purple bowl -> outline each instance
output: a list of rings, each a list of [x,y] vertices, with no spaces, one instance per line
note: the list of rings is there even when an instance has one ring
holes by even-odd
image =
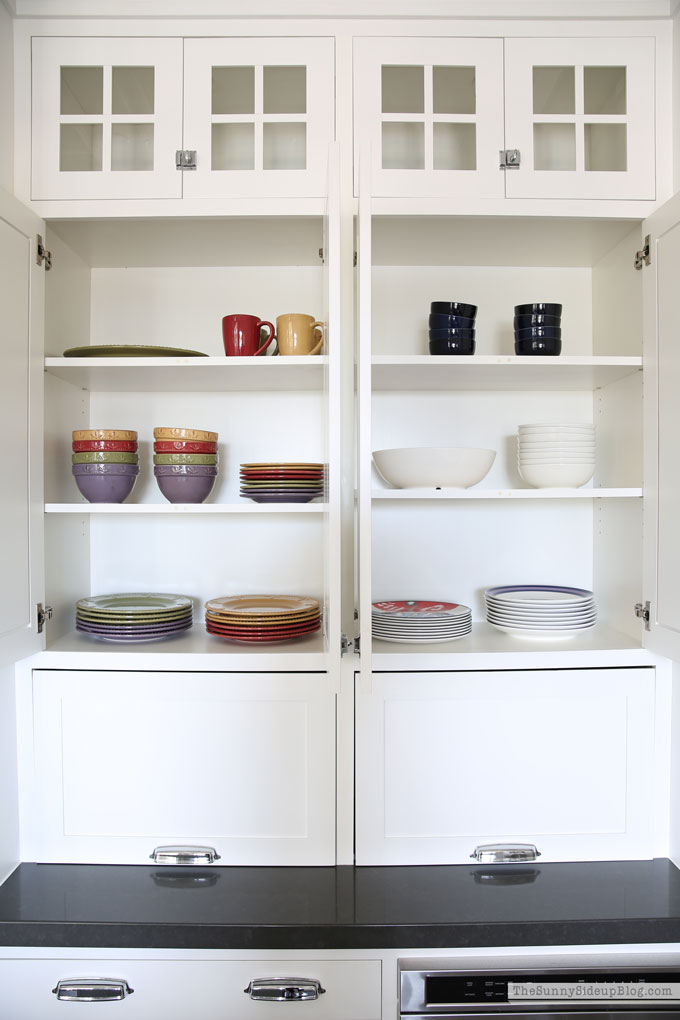
[[[562,335],[561,327],[536,326],[522,329],[515,329],[515,340],[519,341],[537,339],[543,339],[560,340]]]
[[[450,329],[429,329],[429,340],[432,341],[453,339],[452,340],[475,340],[475,329],[458,329],[452,328]]]
[[[433,301],[430,306],[430,312],[433,314],[447,314],[472,318],[476,317],[478,306],[473,304],[454,301]]]
[[[171,503],[202,503],[210,493],[215,483],[215,475],[158,475],[157,482],[160,490],[166,499]]]
[[[81,494],[91,503],[122,503],[131,493],[136,481],[136,475],[117,473],[93,473],[74,474],[75,482]]]
[[[135,464],[109,463],[84,463],[80,464],[72,464],[72,472],[74,476],[84,476],[82,475],[97,476],[125,475],[127,476],[136,477],[139,472],[139,466]]]
[[[554,316],[561,316],[562,312],[562,303],[538,302],[533,303],[527,303],[514,306],[514,315],[539,314],[544,314]]]
[[[186,477],[211,477],[214,479],[218,473],[218,469],[217,465],[197,465],[188,464],[184,465],[154,465],[154,475],[157,477],[173,477],[177,478]]]
[[[434,313],[429,316],[428,324],[430,329],[447,329],[451,328],[474,329],[476,322],[475,317],[468,317],[445,314],[436,314]]]

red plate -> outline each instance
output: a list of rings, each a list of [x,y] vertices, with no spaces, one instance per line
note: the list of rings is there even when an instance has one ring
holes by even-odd
[[[216,625],[210,621],[206,621],[206,630],[211,633],[228,636],[249,638],[253,640],[275,640],[281,637],[312,632],[320,628],[322,621],[318,620],[308,625],[298,627],[270,628],[265,629],[241,627],[232,627]]]
[[[179,441],[163,440],[154,442],[153,447],[155,453],[172,453],[176,452],[193,453],[216,453],[218,449],[217,442],[203,441]]]
[[[305,478],[320,479],[324,477],[324,472],[315,470],[288,470],[284,471],[268,470],[247,470],[241,469],[240,474],[242,478]]]
[[[119,440],[77,440],[72,443],[73,452],[136,452],[138,448],[137,441]]]
[[[281,633],[263,638],[257,636],[225,634],[221,632],[211,630],[209,627],[207,632],[226,640],[245,643],[274,643],[280,641],[292,640],[297,637],[302,637],[313,632],[312,630]]]

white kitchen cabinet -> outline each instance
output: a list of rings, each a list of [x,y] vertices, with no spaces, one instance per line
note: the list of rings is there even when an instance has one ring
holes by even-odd
[[[300,39],[234,38],[230,39],[37,37],[32,38],[32,200],[47,200],[283,197],[326,196],[328,145],[334,140],[333,40],[329,38]]]
[[[384,197],[595,199],[646,200],[655,199],[655,38],[576,38],[570,31],[569,38],[408,38],[356,39],[355,44],[355,148],[372,154],[372,194]],[[499,155],[507,170],[499,170]]]
[[[188,1014],[263,1018],[267,1020],[279,1016],[282,1011],[295,1018],[302,1016],[326,1020],[381,1020],[381,960],[291,959],[288,953],[285,958],[231,960],[218,958],[208,959],[165,959],[158,953],[154,958],[87,958],[15,959],[0,961],[5,1010],[26,1020],[39,1020],[62,1013],[67,1000],[57,1000],[58,981],[66,985],[61,992],[64,997],[77,980],[86,986],[99,978],[113,982],[112,995],[122,988],[123,998],[108,1003],[80,1001],[77,1013],[84,1018],[98,1017],[102,1012],[149,1020],[184,1020]],[[298,1002],[265,1002],[252,1000],[244,991],[253,980],[284,978],[292,985],[296,979],[317,982],[323,990],[316,999]]]
[[[654,856],[651,802],[654,731],[654,669],[639,669],[498,671],[422,673],[373,673],[371,694],[357,692],[357,836],[358,865],[467,863],[477,844],[505,842],[533,843],[545,860],[612,860]]]
[[[33,774],[26,779],[36,796],[28,819],[26,848],[32,859],[45,862],[146,863],[157,845],[197,845],[215,848],[223,865],[333,864],[335,855],[335,698],[324,673],[231,673],[100,671],[86,670],[36,670],[33,674]]]

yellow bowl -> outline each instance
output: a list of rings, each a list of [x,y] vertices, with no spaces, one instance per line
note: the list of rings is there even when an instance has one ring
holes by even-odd
[[[156,440],[186,440],[216,442],[218,438],[218,433],[203,430],[183,428],[154,428],[154,436]]]
[[[137,432],[132,430],[98,429],[91,429],[87,430],[76,430],[72,432],[72,441],[114,440],[123,441],[137,441]]]

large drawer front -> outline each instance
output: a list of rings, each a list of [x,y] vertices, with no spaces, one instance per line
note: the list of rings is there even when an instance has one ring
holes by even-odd
[[[52,1016],[87,1020],[100,1017],[147,1020],[185,1020],[189,1017],[209,1017],[213,1020],[263,1020],[309,1018],[313,1020],[381,1020],[381,961],[283,960],[253,961],[85,960],[69,959],[25,960],[0,960],[1,1015],[12,1020],[43,1020]],[[316,999],[301,1001],[254,1001],[244,991],[254,979],[316,979],[325,991]],[[99,978],[125,982],[133,991],[118,1001],[96,1002],[59,1000],[53,990],[59,981],[92,980]]]

